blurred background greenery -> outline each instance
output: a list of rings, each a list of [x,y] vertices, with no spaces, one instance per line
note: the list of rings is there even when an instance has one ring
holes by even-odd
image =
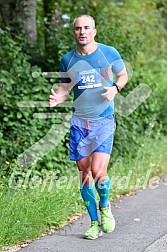
[[[113,46],[119,51],[123,59],[129,63],[133,69],[133,76],[121,93],[125,97],[142,82],[150,86],[151,92],[149,98],[127,117],[123,117],[116,113],[117,126],[112,157],[109,166],[109,175],[114,176],[126,176],[129,170],[133,172],[131,188],[135,188],[135,181],[149,171],[151,176],[160,176],[167,172],[166,148],[167,138],[167,87],[166,83],[167,55],[167,0],[113,0],[104,2],[99,0],[86,1],[76,0],[10,0],[6,1],[0,0],[0,130],[0,190],[1,218],[0,247],[6,245],[35,238],[42,234],[47,226],[54,226],[59,227],[70,216],[77,212],[83,212],[82,200],[79,195],[78,184],[75,182],[70,190],[62,189],[57,192],[56,188],[49,192],[38,189],[41,181],[45,181],[46,174],[58,171],[59,179],[62,175],[77,176],[77,170],[74,162],[70,161],[68,155],[68,146],[69,132],[65,135],[59,145],[26,170],[21,167],[16,162],[19,155],[42,138],[43,140],[39,147],[43,149],[46,144],[44,137],[57,122],[57,118],[38,119],[33,117],[34,113],[58,113],[71,114],[71,109],[67,107],[56,108],[40,107],[19,107],[18,102],[41,101],[47,102],[50,90],[59,79],[53,78],[44,78],[41,72],[52,72],[59,71],[59,63],[62,56],[76,46],[72,34],[72,21],[79,14],[89,14],[95,18],[97,31],[96,41],[102,43]],[[111,201],[118,193],[123,194],[130,192],[128,188],[120,190],[116,187],[112,188]],[[9,188],[9,178],[15,173],[13,183],[20,184],[17,191]],[[34,181],[34,190],[20,181],[25,180],[29,170],[29,179]],[[51,140],[51,145],[57,140],[60,132],[56,131]],[[35,160],[39,158],[37,149]],[[53,178],[49,178],[48,183],[52,182]],[[71,94],[68,100],[73,100]],[[37,78],[33,75],[34,71]]]
[[[41,120],[33,118],[33,113],[65,112],[70,113],[70,108],[22,108],[18,106],[18,102],[23,101],[47,101],[50,89],[57,80],[53,78],[47,79],[40,74],[44,71],[50,72],[59,71],[59,63],[62,56],[68,51],[75,47],[75,42],[72,35],[72,22],[75,16],[84,13],[92,15],[96,19],[97,34],[96,41],[113,46],[118,49],[125,61],[129,62],[133,69],[133,77],[121,93],[124,97],[140,83],[145,83],[149,85],[151,89],[151,94],[149,98],[135,110],[132,114],[127,117],[122,117],[116,114],[117,122],[117,129],[115,139],[113,155],[113,162],[120,156],[124,156],[130,153],[135,156],[136,151],[142,144],[143,139],[147,134],[153,139],[158,136],[166,136],[167,108],[166,102],[167,96],[166,73],[167,60],[166,59],[166,50],[167,6],[165,0],[136,0],[108,1],[104,4],[101,0],[91,1],[85,0],[85,2],[72,0],[64,1],[46,0],[12,1],[0,1],[1,12],[0,19],[0,98],[1,96],[0,104],[1,108],[0,115],[1,120],[0,131],[0,137],[1,153],[0,160],[1,168],[0,173],[5,176],[10,174],[13,168],[9,169],[8,161],[12,165],[19,155],[36,142],[46,135],[49,130],[56,122],[56,118]],[[31,168],[40,171],[43,169],[60,169],[62,173],[66,173],[69,167],[73,166],[68,157],[68,133],[66,136],[56,148],[45,156]],[[33,72],[38,72],[40,76],[36,78],[31,77]]]
[[[70,108],[22,108],[18,106],[18,102],[23,101],[47,101],[50,89],[57,80],[53,78],[47,79],[40,74],[44,71],[49,72],[59,71],[59,63],[62,56],[68,51],[75,47],[75,42],[72,35],[72,22],[75,16],[86,13],[91,15],[96,19],[97,34],[96,41],[113,46],[121,53],[124,60],[130,63],[133,69],[133,76],[121,94],[125,96],[141,83],[145,83],[149,85],[151,89],[151,96],[142,104],[128,117],[122,117],[116,114],[117,122],[117,129],[115,139],[112,162],[120,156],[124,156],[130,153],[135,156],[136,150],[142,145],[143,137],[148,135],[153,139],[160,135],[166,136],[167,108],[166,101],[167,97],[166,70],[167,63],[166,58],[166,51],[167,5],[165,0],[121,0],[106,1],[105,5],[102,1],[77,1],[73,0],[65,1],[46,0],[12,1],[0,1],[1,12],[0,19],[0,90],[1,88],[0,97],[0,117],[1,121],[0,130],[0,140],[1,150],[0,161],[1,167],[0,174],[5,176],[10,174],[12,169],[5,162],[13,163],[17,156],[23,152],[37,141],[44,137],[55,122],[56,119],[48,119],[42,120],[33,118],[33,113],[65,112],[70,113]],[[60,169],[64,174],[72,165],[68,157],[68,133],[57,147],[38,162],[32,168],[41,172],[42,169]],[[36,78],[31,77],[33,72],[38,72],[40,76]]]

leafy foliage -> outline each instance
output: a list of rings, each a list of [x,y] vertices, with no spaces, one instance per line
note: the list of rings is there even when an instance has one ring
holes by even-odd
[[[11,160],[16,159],[18,155],[22,153],[32,145],[34,144],[46,135],[52,126],[57,123],[55,118],[42,120],[33,118],[34,113],[43,113],[47,115],[48,109],[39,107],[35,108],[23,107],[18,102],[26,102],[31,105],[32,102],[44,101],[47,105],[47,99],[52,83],[50,83],[41,75],[41,69],[36,66],[31,66],[28,61],[30,57],[23,53],[22,52],[22,48],[10,37],[8,33],[4,33],[0,38],[1,47],[0,50],[0,57],[4,59],[1,63],[0,81],[1,89],[1,100],[0,104],[1,108],[0,117],[1,121],[0,130],[1,152],[0,160],[2,165],[1,171],[5,176],[5,171],[8,173],[13,172],[9,170],[9,165],[6,165],[6,161],[11,163]],[[41,164],[36,167],[37,170],[46,169],[53,169],[57,168],[61,170],[64,164],[64,160],[66,160],[67,152],[67,148],[65,148],[67,136],[59,145],[55,151],[50,154],[47,158],[41,161]],[[39,78],[33,78],[33,74],[39,75]],[[55,161],[53,156],[57,156]],[[52,141],[56,141],[53,138]]]
[[[135,155],[135,151],[142,143],[142,139],[145,135],[149,135],[153,138],[161,133],[166,134],[167,111],[166,102],[166,98],[167,90],[165,80],[167,62],[165,58],[166,46],[165,38],[166,34],[164,23],[165,8],[163,2],[157,0],[153,1],[149,0],[144,1],[109,1],[104,5],[100,0],[92,1],[85,0],[84,4],[79,1],[60,1],[52,2],[49,9],[49,14],[44,9],[44,1],[38,0],[37,6],[38,45],[36,49],[26,42],[23,36],[18,36],[13,39],[10,33],[10,29],[1,33],[0,40],[1,45],[0,49],[1,67],[0,75],[1,99],[0,104],[1,108],[0,117],[1,121],[0,130],[1,156],[0,158],[1,166],[1,173],[3,176],[11,174],[13,169],[16,169],[16,165],[13,160],[31,146],[44,137],[55,123],[57,123],[56,118],[47,118],[44,120],[34,118],[34,114],[45,113],[43,114],[59,112],[70,113],[69,109],[62,108],[50,109],[42,107],[23,107],[19,106],[19,102],[40,101],[46,102],[51,88],[56,79],[45,79],[42,75],[42,71],[46,71],[53,72],[59,69],[59,62],[64,53],[72,49],[75,45],[72,34],[72,21],[74,17],[83,13],[89,14],[95,17],[97,30],[96,41],[116,47],[122,56],[133,68],[133,74],[132,78],[121,93],[123,96],[127,96],[129,92],[142,83],[148,84],[151,89],[151,96],[142,104],[128,117],[123,117],[117,114],[117,128],[114,146],[113,161],[120,155],[124,155],[130,152]],[[74,165],[68,158],[68,132],[64,138],[55,149],[47,152],[49,153],[30,168],[42,174],[46,170],[59,169],[61,174],[68,172],[72,172]],[[61,16],[59,25],[49,25],[53,18],[55,11],[55,7],[57,12]],[[49,35],[49,40],[45,41],[46,34],[44,32],[46,28]],[[56,134],[51,140],[53,145],[56,138]],[[33,78],[34,71],[39,78]],[[6,161],[12,163],[11,165],[6,164]]]

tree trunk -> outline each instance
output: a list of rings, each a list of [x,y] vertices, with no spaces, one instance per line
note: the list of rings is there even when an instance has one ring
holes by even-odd
[[[58,65],[58,44],[62,22],[62,14],[60,9],[58,3],[55,2],[55,0],[43,0],[44,18],[45,18],[44,29],[45,50],[45,57],[47,57],[48,61],[49,63],[50,61],[50,65],[49,67],[53,68],[53,65]]]
[[[57,2],[56,4],[55,0],[43,0],[44,11],[45,23],[44,35],[45,37],[45,51],[46,53],[50,53],[50,46],[51,47],[53,47],[53,45],[51,46],[50,43],[52,44],[56,39],[57,36],[59,36],[59,29],[61,28],[62,18],[62,14],[59,8]],[[53,48],[51,49],[52,50]]]
[[[2,19],[4,23],[4,26],[9,26],[11,27],[13,32],[17,34],[24,33],[29,41],[36,42],[37,40],[36,19],[36,0],[0,0],[0,8]]]
[[[9,2],[8,0],[4,1],[6,0],[0,0],[0,14],[1,14],[4,26],[9,26],[10,22],[10,18],[11,14]]]
[[[26,34],[28,39],[33,42],[36,42],[37,40],[37,36],[36,19],[36,0],[24,0],[23,3],[23,18],[24,20],[23,25],[23,29]]]

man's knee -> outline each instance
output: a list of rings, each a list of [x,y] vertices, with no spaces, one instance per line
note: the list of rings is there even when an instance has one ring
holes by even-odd
[[[95,182],[96,182],[96,181],[101,183],[105,181],[108,176],[106,171],[100,171],[100,170],[97,172],[92,172],[92,176]]]

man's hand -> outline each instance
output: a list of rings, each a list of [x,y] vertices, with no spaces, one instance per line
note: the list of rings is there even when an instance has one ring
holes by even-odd
[[[106,92],[102,94],[103,98],[104,98],[110,101],[114,99],[115,96],[118,92],[116,86],[112,86],[110,87],[104,87],[105,90],[108,90]]]
[[[49,105],[50,107],[54,107],[58,104],[59,96],[55,93],[53,89],[51,89],[51,95],[49,97],[48,102],[49,100]]]
[[[66,100],[68,96],[68,92],[61,94],[54,93],[56,92],[52,89],[51,90],[51,95],[49,97],[48,102],[49,100],[49,105],[50,107],[54,107],[58,104],[62,103]]]

